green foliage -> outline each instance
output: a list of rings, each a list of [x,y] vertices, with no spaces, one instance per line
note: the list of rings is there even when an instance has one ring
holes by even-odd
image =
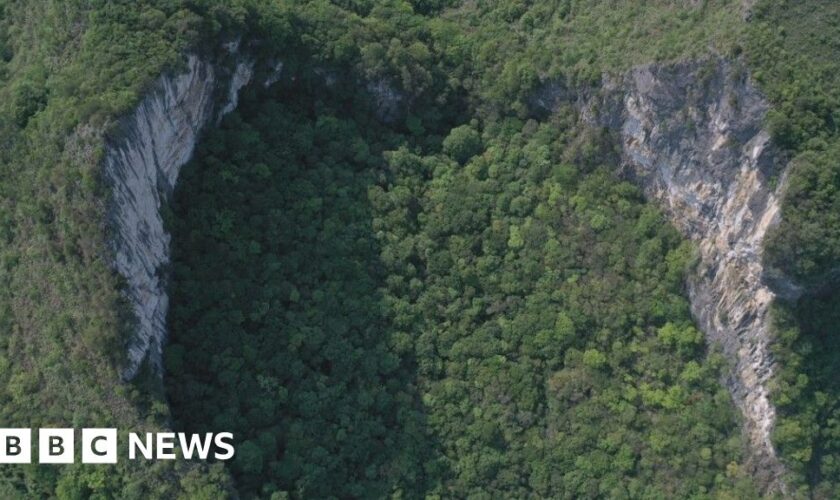
[[[407,137],[387,133],[361,112],[345,115],[317,86],[309,92],[291,83],[265,94],[250,94],[217,131],[212,132],[184,172],[176,198],[174,228],[175,270],[168,363],[169,397],[180,426],[197,431],[224,426],[238,435],[238,457],[231,468],[242,496],[573,497],[585,496],[680,497],[710,494],[756,494],[739,468],[741,443],[729,397],[718,382],[723,364],[719,355],[706,356],[700,333],[692,327],[681,281],[692,254],[658,212],[644,205],[640,191],[614,177],[598,134],[585,159],[589,175],[578,175],[579,142],[575,130],[510,120],[486,123],[484,140],[476,133],[477,124],[452,127],[439,147],[423,154]]]
[[[245,96],[241,105],[243,119],[234,114],[207,138],[192,166],[185,167],[175,205],[174,283],[171,323],[172,342],[167,351],[169,396],[181,425],[190,430],[225,428],[237,435],[237,457],[232,466],[240,494],[247,496],[285,494],[300,497],[383,497],[400,488],[421,489],[424,446],[411,373],[393,348],[397,333],[382,315],[388,307],[376,286],[382,280],[377,247],[370,230],[370,210],[365,201],[376,174],[370,168],[378,162],[367,152],[382,145],[367,141],[383,131],[372,129],[366,138],[359,123],[337,113],[329,102],[319,102],[320,115],[311,118],[306,109],[315,98],[304,89],[279,87],[274,92],[287,98],[282,101],[268,96]]]
[[[783,271],[806,286],[826,283],[826,278],[834,275],[840,267],[840,218],[837,214],[840,203],[838,154],[840,146],[837,124],[840,112],[840,47],[837,43],[839,4],[829,1],[797,2],[782,0],[765,0],[757,4],[747,40],[747,55],[758,81],[774,105],[768,114],[768,124],[776,142],[794,155],[790,177],[783,204],[783,222],[772,234],[768,242],[767,260],[770,265]]]
[[[745,498],[757,495],[746,474],[733,407],[718,381],[724,364],[717,353],[707,354],[683,296],[683,277],[693,251],[632,186],[616,179],[612,136],[582,127],[573,112],[561,109],[540,123],[528,119],[534,90],[552,80],[582,89],[635,64],[697,56],[712,50],[745,59],[773,105],[767,121],[776,141],[794,157],[782,217],[767,246],[767,263],[807,284],[820,283],[837,266],[840,230],[838,199],[838,6],[830,0],[759,0],[747,24],[741,0],[619,2],[571,0],[552,2],[359,1],[145,0],[140,2],[0,0],[0,417],[9,426],[99,425],[159,429],[170,417],[156,378],[125,384],[118,375],[132,323],[108,262],[108,243],[102,231],[106,193],[99,172],[102,144],[117,116],[132,108],[159,73],[179,70],[184,52],[220,53],[220,44],[240,36],[257,56],[282,57],[286,78],[271,91],[243,96],[242,110],[209,133],[181,182],[174,215],[172,342],[166,351],[167,387],[176,425],[191,431],[234,429],[240,454],[229,464],[120,464],[116,467],[0,468],[0,497],[217,498],[232,494],[231,475],[241,497],[567,497]],[[835,299],[819,298],[782,311],[776,353],[782,368],[774,395],[781,412],[774,440],[794,473],[790,483],[804,495],[831,497],[838,487],[832,322]],[[368,82],[399,95],[405,113],[387,128],[372,119]],[[342,85],[324,86],[325,74],[341,79]]]
[[[480,151],[482,146],[481,142],[481,138],[478,132],[468,125],[465,125],[454,128],[442,142],[443,152],[462,164]]]
[[[776,379],[775,402],[778,408],[778,420],[773,439],[792,472],[792,482],[802,497],[831,498],[840,488],[840,471],[836,459],[840,451],[840,430],[837,425],[840,417],[840,387],[837,380],[837,360],[840,354],[837,331],[840,295],[834,293],[828,296],[805,298],[797,306],[781,304],[775,308],[778,336],[774,349],[779,359],[784,360],[779,365],[780,372]]]
[[[158,382],[129,384],[119,378],[126,351],[126,335],[134,326],[109,261],[109,245],[101,222],[106,219],[100,167],[104,138],[116,116],[135,105],[140,95],[161,72],[179,67],[182,52],[199,41],[199,31],[216,36],[202,24],[213,19],[207,12],[178,2],[26,1],[0,1],[0,369],[0,418],[7,427],[112,427],[142,431],[162,428],[169,417]],[[230,492],[229,476],[222,470],[191,463],[123,463],[114,466],[0,467],[0,496],[36,498],[173,498],[201,490],[218,498]],[[214,15],[222,16],[228,9],[217,5]]]
[[[17,81],[11,86],[12,114],[14,121],[18,127],[25,127],[31,117],[37,112],[41,110],[45,107],[47,99],[47,91],[45,87],[44,76],[39,77],[27,78]]]
[[[465,2],[450,14],[459,25],[468,27],[453,40],[463,54],[473,55],[454,62],[453,74],[464,74],[464,86],[502,109],[524,112],[528,101],[537,85],[546,80],[563,79],[585,85],[599,82],[603,72],[623,71],[636,64],[673,60],[705,54],[710,50],[728,54],[736,44],[744,28],[741,18],[742,2],[733,0],[705,0],[701,2],[662,0],[623,2],[604,0],[564,0],[552,2],[499,1]]]
[[[784,217],[769,235],[765,260],[769,265],[779,268],[808,287],[824,286],[837,278],[840,273],[840,140],[823,150],[808,150],[798,155],[792,164],[789,181],[785,193]]]
[[[774,435],[774,442],[792,473],[788,481],[791,490],[803,497],[832,498],[840,492],[840,469],[837,465],[837,406],[840,396],[836,382],[836,329],[838,296],[834,293],[840,268],[840,137],[837,126],[840,115],[840,23],[840,3],[824,0],[798,2],[783,0],[757,1],[745,45],[745,52],[756,79],[774,106],[768,113],[768,125],[776,143],[785,148],[792,158],[783,201],[781,223],[770,231],[766,244],[765,263],[816,294],[802,299],[799,304],[778,304],[777,309],[777,335],[774,350],[779,369],[773,399],[779,408],[778,422]]]

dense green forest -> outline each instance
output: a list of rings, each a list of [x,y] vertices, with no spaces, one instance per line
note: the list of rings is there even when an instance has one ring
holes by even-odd
[[[169,410],[163,402],[120,380],[119,367],[123,362],[125,339],[132,326],[109,261],[103,229],[105,191],[99,175],[103,132],[114,117],[132,107],[151,80],[167,67],[180,64],[180,53],[195,43],[207,23],[204,8],[173,4],[153,11],[148,4],[68,1],[4,1],[0,1],[0,258],[0,419],[5,427],[76,427],[115,426],[124,431],[160,428]],[[182,462],[137,463],[124,461],[114,466],[71,465],[60,467],[3,465],[0,469],[0,495],[4,498],[103,498],[194,497],[203,490],[206,499],[222,496],[229,481],[221,467]]]
[[[711,492],[742,497],[755,491],[739,466],[741,444],[728,394],[718,383],[723,360],[706,356],[702,335],[693,327],[681,289],[692,250],[630,184],[616,181],[612,153],[598,131],[577,130],[571,113],[545,124],[511,118],[481,127],[478,122],[453,128],[433,154],[423,154],[410,137],[387,134],[355,109],[350,114],[299,89],[277,87],[270,96],[252,96],[209,137],[184,175],[175,206],[175,286],[166,382],[178,424],[190,429],[231,428],[242,438],[233,471],[240,493],[311,498],[357,496],[523,497],[528,496],[684,497]]]
[[[191,432],[230,430],[237,436],[237,456],[231,463],[122,462],[115,466],[0,466],[0,496],[76,498],[597,498],[753,498],[761,495],[747,463],[736,410],[720,381],[728,365],[691,322],[683,279],[693,268],[694,250],[642,196],[639,188],[618,178],[615,139],[609,132],[585,127],[571,106],[538,116],[528,100],[545,83],[562,79],[570,88],[595,89],[605,73],[620,73],[637,64],[703,57],[710,53],[741,59],[772,105],[766,125],[790,162],[782,222],[768,238],[766,264],[815,292],[794,303],[777,303],[775,355],[780,369],[773,386],[779,417],[773,440],[789,470],[789,495],[830,499],[840,491],[836,325],[840,258],[840,6],[831,0],[758,0],[749,10],[741,0],[645,1],[271,0],[0,0],[0,417],[5,427],[114,426],[124,430],[174,428]],[[119,376],[133,322],[111,265],[105,221],[108,193],[100,171],[104,143],[160,73],[179,71],[185,52],[212,58],[236,38],[258,57],[282,57],[284,77],[269,89],[245,88],[239,109],[205,134],[192,161],[185,167],[166,220],[173,235],[172,298],[163,382],[150,375],[126,384]],[[405,97],[400,114],[383,124],[365,82],[383,82]]]

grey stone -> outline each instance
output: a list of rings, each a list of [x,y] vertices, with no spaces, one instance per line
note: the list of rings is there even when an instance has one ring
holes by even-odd
[[[104,163],[104,171],[112,190],[109,213],[115,259],[114,266],[127,283],[125,292],[136,316],[137,327],[128,349],[129,362],[123,373],[125,379],[133,378],[146,357],[156,372],[161,373],[161,347],[165,338],[168,301],[165,278],[170,258],[170,235],[166,232],[160,210],[175,187],[181,167],[190,159],[202,128],[212,121],[216,108],[219,118],[236,107],[238,92],[252,77],[252,63],[244,59],[238,62],[230,78],[219,78],[219,68],[191,54],[188,58],[186,73],[161,76],[152,90],[129,116],[123,119],[118,138],[107,145]],[[218,102],[217,94],[226,95],[222,102]],[[220,86],[228,87],[218,93]]]

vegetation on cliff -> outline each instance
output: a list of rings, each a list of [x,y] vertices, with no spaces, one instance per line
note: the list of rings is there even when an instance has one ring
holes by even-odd
[[[757,2],[745,44],[747,58],[755,77],[773,105],[768,115],[768,124],[775,141],[789,154],[790,162],[781,223],[767,236],[765,261],[768,266],[781,270],[785,278],[805,288],[806,295],[795,303],[778,303],[776,307],[777,338],[774,350],[779,369],[774,394],[779,416],[773,439],[791,471],[791,494],[821,498],[834,498],[840,490],[840,469],[837,462],[840,444],[836,427],[840,397],[837,374],[839,356],[837,314],[840,297],[837,286],[840,269],[840,133],[838,126],[840,110],[840,6],[835,2],[820,0],[808,2],[776,1]]]

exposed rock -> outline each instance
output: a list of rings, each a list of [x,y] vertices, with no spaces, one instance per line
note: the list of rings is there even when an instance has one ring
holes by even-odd
[[[131,379],[147,356],[154,371],[161,372],[161,345],[164,340],[168,298],[165,282],[166,270],[170,256],[170,236],[165,230],[160,210],[174,188],[181,168],[190,158],[202,128],[212,120],[217,108],[219,117],[235,108],[239,89],[251,79],[252,63],[247,60],[238,61],[231,76],[225,76],[227,72],[195,56],[189,56],[186,73],[162,76],[132,114],[122,120],[118,138],[107,145],[103,171],[113,187],[110,213],[116,269],[126,280],[127,286],[125,292],[137,316],[137,330],[128,347],[129,363],[122,376]]]
[[[578,109],[585,124],[612,129],[619,139],[623,173],[643,187],[648,198],[656,201],[682,233],[696,242],[699,250],[699,265],[689,278],[688,289],[692,313],[710,343],[719,344],[734,366],[724,381],[742,415],[752,472],[767,489],[784,491],[783,468],[770,439],[776,412],[768,397],[768,384],[776,369],[769,345],[772,339],[769,308],[775,297],[797,298],[803,290],[790,279],[762,266],[762,244],[768,229],[778,222],[786,167],[763,125],[769,105],[739,65],[716,57],[701,61],[638,67],[619,77],[607,77],[600,88],[573,89],[561,81],[547,82],[529,101],[536,116],[565,102]]]
[[[107,145],[103,170],[112,187],[110,214],[116,270],[125,278],[127,285],[125,292],[134,310],[137,320],[136,334],[131,338],[128,348],[129,363],[123,373],[124,378],[133,379],[144,360],[148,359],[154,372],[161,374],[162,345],[166,336],[166,315],[168,311],[168,298],[166,286],[167,268],[170,261],[170,236],[165,229],[161,212],[175,186],[181,167],[190,159],[201,131],[208,124],[217,123],[224,115],[237,107],[239,91],[254,78],[254,61],[239,53],[239,40],[222,45],[233,62],[214,64],[193,55],[188,57],[187,69],[184,73],[162,76],[132,114],[122,119],[118,138]],[[404,96],[383,80],[368,84],[367,88],[375,97],[377,115],[384,121],[393,121],[402,111]],[[266,88],[279,80],[283,67],[283,61],[273,60],[269,63],[262,85]],[[326,86],[334,85],[336,77],[331,73],[322,71]]]
[[[374,98],[375,104],[375,113],[378,119],[384,123],[394,123],[401,115],[404,111],[404,106],[405,96],[399,91],[386,79],[379,79],[379,80],[368,82],[366,88]]]
[[[249,83],[253,75],[253,61],[245,60],[238,62],[231,78],[226,102],[221,109],[217,118],[217,122],[222,120],[223,116],[236,108],[238,104],[238,95],[242,87]]]
[[[271,61],[269,65],[270,69],[269,75],[264,79],[263,83],[263,87],[267,88],[280,80],[282,73],[284,65],[283,61]]]
[[[776,369],[769,347],[772,335],[768,308],[776,295],[766,284],[762,261],[762,243],[769,227],[778,222],[780,194],[786,181],[779,155],[763,125],[768,105],[741,68],[718,58],[702,62],[664,66],[650,65],[636,68],[624,77],[605,83],[606,96],[599,106],[598,122],[618,130],[626,171],[642,185],[648,197],[657,201],[677,227],[698,244],[700,261],[697,271],[689,278],[689,295],[693,315],[709,340],[720,345],[734,365],[725,382],[743,416],[751,463],[759,480],[771,489],[783,489],[783,468],[770,439],[776,412],[768,397],[768,383]]]
[[[751,21],[753,14],[753,9],[757,0],[742,0],[741,5],[741,16],[744,21],[747,22]]]

